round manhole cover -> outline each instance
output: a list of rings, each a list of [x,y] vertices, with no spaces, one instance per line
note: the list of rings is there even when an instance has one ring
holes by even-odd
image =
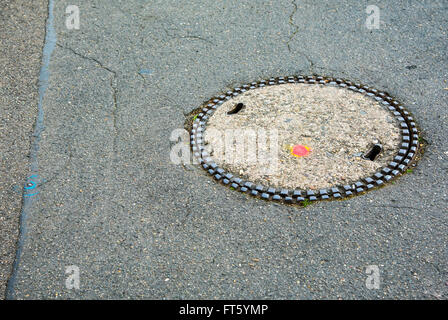
[[[341,198],[364,192],[386,183],[404,172],[415,159],[419,145],[418,130],[414,120],[399,102],[386,93],[369,87],[343,80],[316,76],[290,76],[254,82],[229,91],[208,101],[193,122],[191,132],[191,146],[194,155],[204,169],[218,181],[232,188],[267,200],[284,201],[290,203]]]

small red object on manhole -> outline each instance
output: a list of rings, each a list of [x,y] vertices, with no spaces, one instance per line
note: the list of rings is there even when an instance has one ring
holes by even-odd
[[[297,157],[307,156],[310,152],[310,148],[306,146],[302,145],[296,145],[291,147],[291,154]]]

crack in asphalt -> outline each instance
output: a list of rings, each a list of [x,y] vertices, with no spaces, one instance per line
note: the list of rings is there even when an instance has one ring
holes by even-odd
[[[116,76],[116,71],[113,70],[106,66],[100,61],[97,59],[96,58],[87,56],[80,53],[73,49],[74,48],[64,46],[59,43],[56,43],[57,46],[63,49],[71,51],[71,52],[80,57],[87,60],[92,61],[99,65],[102,68]]]
[[[112,113],[113,121],[114,134],[113,147],[114,155],[116,155],[117,149],[117,142],[119,131],[117,120],[118,104],[118,93],[117,78],[118,80],[117,72],[106,66],[99,60],[93,57],[90,57],[78,52],[72,48],[64,46],[58,43],[55,44],[61,48],[69,51],[83,59],[93,62],[99,66],[106,71],[112,74],[110,81],[110,85],[112,93],[113,105]]]
[[[214,43],[210,40],[199,35],[189,35],[191,34],[183,35],[178,34],[175,32],[179,31],[178,29],[173,26],[174,33],[171,33],[167,27],[166,27],[161,23],[160,25],[166,34],[168,38],[175,39],[191,39],[198,40],[214,45]],[[161,21],[162,20],[158,18],[154,19],[157,21],[157,20]]]
[[[296,0],[292,0],[292,4],[294,7],[289,17],[289,25],[293,27],[294,30],[289,37],[287,44],[288,49],[291,53],[290,44],[290,43],[297,33],[299,29],[299,27],[295,24],[294,23],[293,18],[295,14],[297,11],[298,7],[295,1]]]
[[[293,10],[289,16],[289,22],[288,20],[289,25],[293,28],[293,30],[288,39],[286,43],[289,52],[291,53],[291,47],[290,43],[292,42],[299,30],[299,26],[294,23],[294,16],[297,12],[298,8],[296,1],[297,0],[292,0],[291,2],[293,6]],[[309,67],[309,72],[310,74],[314,74],[314,65],[315,65],[312,59],[306,54],[302,51],[296,49],[295,51],[301,55],[306,59],[310,66]]]
[[[152,20],[157,23],[162,29],[169,39],[188,39],[199,40],[207,43],[212,45],[216,45],[212,41],[200,35],[189,34],[183,35],[176,33],[181,31],[172,24],[170,24],[174,33],[170,32],[168,27],[164,26],[166,20],[154,15],[149,15],[141,14],[136,16],[138,16],[145,20]],[[121,8],[117,8],[122,14],[128,17],[132,17],[133,20],[136,17],[131,13]],[[159,39],[162,43],[167,41]]]
[[[414,207],[404,206],[399,206],[389,205],[385,204],[387,205],[373,205],[369,207],[382,208],[388,208],[403,209],[420,210],[420,209]]]

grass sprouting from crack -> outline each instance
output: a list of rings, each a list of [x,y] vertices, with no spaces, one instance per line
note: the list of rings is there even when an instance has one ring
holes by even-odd
[[[306,200],[302,201],[302,206],[305,207],[309,206],[311,203],[312,202],[308,199],[304,199]]]

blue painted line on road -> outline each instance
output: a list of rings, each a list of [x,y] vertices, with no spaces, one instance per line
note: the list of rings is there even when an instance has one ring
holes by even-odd
[[[39,148],[39,144],[42,132],[44,128],[44,122],[43,101],[48,85],[50,73],[49,68],[52,53],[55,47],[57,39],[54,27],[54,0],[49,0],[48,7],[48,16],[46,24],[46,30],[45,41],[43,51],[42,64],[39,77],[39,88],[38,113],[33,134],[33,140],[31,145],[30,158],[30,169],[33,174],[29,178],[33,179],[37,177],[38,168],[39,168],[37,155]],[[6,299],[15,299],[15,288],[19,265],[27,232],[26,224],[28,216],[28,212],[36,198],[31,196],[37,195],[39,193],[30,194],[26,193],[27,186],[25,184],[22,201],[22,210],[20,218],[20,223],[19,236],[15,260],[13,266],[12,274],[8,282],[6,292]],[[36,188],[36,183],[32,189]]]
[[[24,189],[29,190],[35,189],[37,186],[36,182],[35,182],[31,180],[29,182],[30,185],[26,185],[24,188]]]
[[[39,192],[31,194],[24,194],[25,197],[29,197],[39,194]]]

